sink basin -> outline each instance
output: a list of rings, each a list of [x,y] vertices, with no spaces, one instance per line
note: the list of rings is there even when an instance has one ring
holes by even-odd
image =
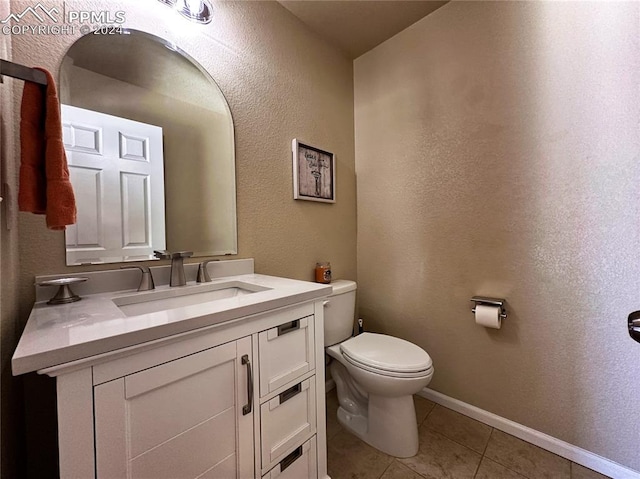
[[[271,289],[264,287],[240,281],[232,281],[222,283],[204,284],[147,292],[112,298],[112,300],[126,316],[134,316],[178,308],[250,294]]]

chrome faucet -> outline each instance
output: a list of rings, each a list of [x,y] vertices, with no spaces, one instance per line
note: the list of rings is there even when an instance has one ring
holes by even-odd
[[[147,291],[155,289],[153,278],[149,267],[145,266],[137,265],[128,265],[119,267],[122,269],[140,269],[142,274],[139,286],[137,291]]]
[[[193,252],[182,251],[173,253],[166,251],[154,251],[155,256],[160,259],[171,259],[170,287],[178,286],[182,286],[186,285],[186,281],[184,269],[184,259],[192,256]]]
[[[211,282],[211,278],[207,270],[207,266],[210,262],[219,261],[218,259],[211,259],[201,262],[199,265],[197,274],[197,278],[196,280],[198,283]]]

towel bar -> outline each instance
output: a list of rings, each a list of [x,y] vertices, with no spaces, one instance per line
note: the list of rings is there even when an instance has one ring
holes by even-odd
[[[39,70],[15,63],[0,59],[0,80],[3,75],[46,86],[48,82],[45,74]]]

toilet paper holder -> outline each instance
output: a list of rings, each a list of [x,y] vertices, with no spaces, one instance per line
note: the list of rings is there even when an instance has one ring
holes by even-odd
[[[500,308],[500,319],[507,319],[507,314],[504,308],[504,304],[506,303],[506,300],[497,298],[493,298],[477,296],[473,296],[470,301],[474,302],[475,304],[474,308],[470,311],[475,314],[476,311],[475,306],[480,304],[484,305],[499,306]]]

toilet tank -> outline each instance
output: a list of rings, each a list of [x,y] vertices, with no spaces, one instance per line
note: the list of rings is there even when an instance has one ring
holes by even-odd
[[[324,340],[325,347],[333,345],[343,341],[352,336],[355,316],[356,282],[347,280],[336,280],[331,283],[334,292],[329,296],[324,308],[324,331],[325,335]]]

